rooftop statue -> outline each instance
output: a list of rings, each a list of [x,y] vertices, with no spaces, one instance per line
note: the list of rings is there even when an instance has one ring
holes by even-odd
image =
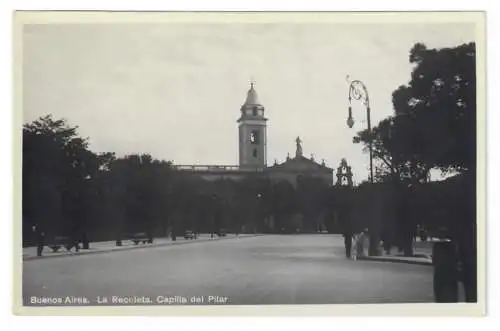
[[[303,154],[302,148],[301,144],[302,142],[299,136],[298,138],[297,136],[296,141],[296,156],[302,156]]]

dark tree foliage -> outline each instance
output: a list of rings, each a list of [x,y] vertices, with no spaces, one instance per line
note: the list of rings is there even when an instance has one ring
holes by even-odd
[[[374,159],[379,161],[376,167],[374,176],[376,181],[380,182],[403,181],[413,183],[428,181],[430,167],[414,155],[412,156],[405,150],[405,146],[400,139],[395,133],[396,117],[388,117],[380,122],[376,127],[372,128],[372,147]],[[364,151],[368,153],[368,142],[370,138],[368,130],[360,131],[357,136],[353,138],[353,143],[364,143]]]
[[[110,156],[93,154],[88,148],[88,142],[76,134],[77,127],[70,127],[64,119],[54,120],[49,114],[23,126],[23,239],[25,243],[32,243],[43,236],[48,240],[56,236],[64,236],[83,241],[86,247],[88,240],[88,230],[97,197],[97,188],[95,183],[99,176],[102,161]]]
[[[476,155],[476,69],[475,44],[469,43],[454,48],[434,49],[427,49],[423,44],[416,44],[410,52],[410,62],[415,65],[410,83],[397,89],[393,95],[393,103],[397,115],[403,118],[398,134],[408,134],[408,140],[412,142],[413,153],[430,166],[439,168],[444,171],[462,171],[475,169]]]
[[[444,172],[462,172],[475,169],[476,159],[476,88],[475,43],[469,43],[452,48],[428,49],[422,44],[417,44],[411,49],[409,60],[414,66],[410,82],[406,85],[400,86],[393,94],[393,103],[395,115],[380,122],[373,130],[374,157],[380,161],[379,177],[394,175],[399,179],[411,179],[415,182],[426,181],[430,169],[437,168]],[[367,147],[370,136],[366,130],[359,133],[354,139],[354,143],[363,142]]]
[[[392,98],[395,114],[383,120],[372,129],[372,137],[367,130],[362,131],[353,139],[354,143],[363,143],[366,151],[371,138],[373,143],[373,154],[376,161],[376,181],[391,182],[394,199],[395,222],[386,222],[385,228],[391,227],[396,234],[394,239],[407,255],[411,255],[411,239],[415,234],[416,224],[420,225],[435,233],[442,228],[449,236],[453,236],[462,247],[467,247],[468,255],[474,255],[475,246],[471,244],[475,237],[475,197],[476,141],[476,72],[475,43],[468,43],[451,48],[429,49],[424,44],[416,44],[410,51],[409,61],[413,66],[410,81],[394,91]],[[440,169],[443,173],[460,174],[459,183],[468,183],[460,186],[461,194],[457,195],[450,182],[439,184],[428,183],[430,169]]]
[[[148,154],[141,155],[132,155],[113,161],[110,168],[112,180],[111,185],[115,192],[117,200],[115,206],[121,221],[116,230],[120,233],[127,233],[146,232],[150,240],[157,234],[166,232],[166,225],[169,214],[169,188],[171,171],[169,162],[162,162],[154,159]]]
[[[320,218],[325,214],[327,208],[328,202],[326,199],[327,190],[328,186],[322,179],[310,176],[299,176],[297,182],[297,194],[298,210],[303,216],[305,220],[304,231],[309,232],[315,232],[319,230],[321,225],[318,222]]]
[[[294,231],[296,227],[292,220],[294,213],[303,212],[314,218],[322,204],[321,186],[312,179],[302,179],[299,192],[288,182],[272,182],[268,179],[250,176],[238,182],[228,179],[208,181],[193,173],[179,171],[172,167],[172,163],[158,160],[147,154],[135,154],[117,158],[114,153],[96,154],[89,150],[87,140],[78,136],[76,127],[69,126],[65,120],[54,120],[50,115],[24,125],[23,133],[23,243],[33,245],[43,232],[46,240],[58,236],[66,236],[85,243],[104,240],[115,240],[119,245],[133,233],[145,233],[150,240],[168,235],[179,236],[187,230],[198,232],[216,232],[222,230],[238,232],[269,232]],[[315,227],[312,222],[305,227]]]
[[[292,184],[286,181],[280,181],[275,183],[272,188],[273,195],[272,196],[272,211],[275,218],[276,226],[277,231],[282,232],[289,233],[295,231],[292,222],[290,222],[292,216],[297,210],[297,195],[295,190]]]

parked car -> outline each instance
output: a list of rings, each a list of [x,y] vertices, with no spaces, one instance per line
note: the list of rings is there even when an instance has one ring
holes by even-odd
[[[186,232],[185,230],[184,237],[186,239],[196,239],[196,235],[193,231],[187,230]]]

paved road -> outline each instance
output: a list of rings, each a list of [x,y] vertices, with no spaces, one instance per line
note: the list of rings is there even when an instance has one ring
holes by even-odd
[[[140,303],[149,299],[154,304],[180,304],[203,298],[203,304],[213,303],[248,304],[299,304],[432,302],[432,268],[426,266],[349,260],[344,257],[342,237],[335,235],[271,235],[246,238],[196,243],[187,245],[171,246],[68,257],[27,261],[23,262],[23,298],[25,305],[31,305],[32,298],[51,298],[51,302],[73,296],[78,300],[85,297],[90,304],[96,304],[97,297],[109,299],[107,304],[120,303]]]

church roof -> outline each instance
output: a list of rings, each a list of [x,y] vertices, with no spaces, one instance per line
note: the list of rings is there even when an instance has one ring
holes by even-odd
[[[247,97],[245,102],[244,105],[260,105],[257,93],[254,88],[254,83],[251,83],[251,87],[247,93]]]
[[[296,172],[317,172],[332,173],[333,169],[329,168],[301,155],[297,155],[296,157],[289,159],[283,163],[274,165],[270,167],[266,168],[266,171],[273,171]]]

